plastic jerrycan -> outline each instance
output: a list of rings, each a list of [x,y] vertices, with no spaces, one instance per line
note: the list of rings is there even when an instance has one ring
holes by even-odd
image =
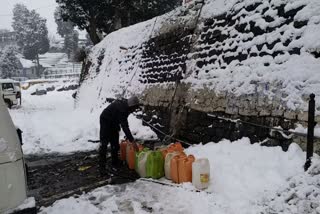
[[[146,169],[146,173],[147,177],[150,177],[156,179],[160,178],[164,176],[164,160],[162,155],[160,151],[152,151],[154,152],[149,152],[151,153],[147,156]]]
[[[176,183],[179,183],[179,164],[178,164],[180,159],[185,159],[186,157],[185,153],[180,153],[180,154],[175,156],[171,159],[170,166],[170,173],[172,181]]]
[[[165,147],[167,148],[163,148],[159,150],[162,154],[163,158],[165,159],[166,156],[169,151],[169,147]],[[170,149],[170,151],[171,151],[171,150]],[[173,151],[173,150],[172,149],[172,151]]]
[[[146,149],[141,152],[140,153],[138,157],[138,172],[139,176],[143,178],[146,177],[147,177],[146,168],[146,166],[148,155],[153,151],[147,150]]]
[[[147,148],[143,148],[142,150],[142,147],[138,146],[139,147],[139,151],[135,153],[135,170],[138,174],[139,164],[139,157],[142,152],[145,152],[150,150]]]
[[[192,164],[195,160],[195,157],[192,155],[188,155],[188,157],[183,159],[179,159],[178,167],[179,173],[178,172],[179,178],[179,183],[188,182],[192,182]]]
[[[180,152],[170,152],[172,153],[167,153],[166,157],[165,158],[165,162],[164,166],[165,170],[165,177],[170,180],[171,180],[170,164],[173,157],[180,154],[178,153]]]
[[[210,179],[210,167],[209,160],[206,158],[201,158],[203,159],[198,159],[193,162],[192,165],[192,184],[198,189],[203,189],[208,188]]]
[[[129,152],[131,143],[129,142],[127,142],[126,147],[126,159],[127,165],[129,162]]]
[[[128,147],[129,147],[127,156],[128,158],[128,168],[131,169],[135,169],[135,165],[136,153],[135,149],[133,145],[133,144],[130,143]],[[142,145],[138,145],[140,144],[137,145],[139,150],[137,151],[141,151],[143,149]]]
[[[183,152],[184,148],[182,146],[180,142],[176,142],[176,143],[172,145],[174,151],[176,151]]]
[[[124,140],[122,142],[121,140],[120,147],[120,160],[125,161],[126,159],[126,152],[128,141]]]

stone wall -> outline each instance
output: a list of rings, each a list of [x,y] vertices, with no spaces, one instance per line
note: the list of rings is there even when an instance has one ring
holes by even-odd
[[[286,96],[281,90],[281,82],[252,82],[255,88],[254,93],[237,95],[226,91],[218,92],[207,87],[193,89],[190,84],[180,81],[189,76],[203,72],[209,72],[206,68],[209,64],[210,69],[224,69],[234,62],[240,63],[252,57],[261,56],[269,56],[274,59],[284,54],[299,55],[302,47],[298,45],[289,45],[301,37],[301,32],[288,38],[282,37],[257,45],[257,50],[247,45],[247,49],[240,48],[239,43],[249,43],[257,36],[277,31],[283,26],[293,23],[294,28],[300,29],[308,23],[295,21],[294,17],[304,6],[285,11],[285,4],[278,6],[273,5],[265,6],[261,2],[223,14],[213,18],[201,20],[202,23],[179,33],[174,30],[154,38],[147,43],[143,58],[141,78],[141,83],[160,83],[160,85],[151,85],[142,93],[147,115],[145,119],[161,130],[174,135],[178,138],[192,142],[201,142],[218,141],[224,138],[234,140],[244,137],[249,137],[253,142],[262,141],[268,138],[265,145],[279,145],[286,149],[293,139],[287,139],[278,133],[272,132],[268,129],[241,123],[236,123],[220,119],[209,117],[207,113],[226,118],[237,119],[266,126],[275,127],[281,126],[285,130],[294,129],[296,123],[307,125],[307,112],[299,110],[294,111],[287,108],[282,98]],[[272,26],[262,30],[253,20],[242,24],[242,18],[255,12],[263,15],[264,20]],[[271,10],[285,21],[276,23],[274,17],[269,15]],[[298,142],[304,147],[307,138],[299,138]],[[195,67],[188,68],[189,60],[195,60]],[[281,50],[273,49],[280,44],[288,48]],[[276,95],[271,98],[266,94],[269,90]],[[239,34],[245,35],[241,41],[237,39]],[[151,116],[158,112],[156,119]],[[271,66],[269,63],[265,63],[265,67]],[[165,86],[161,83],[171,83]],[[319,115],[316,120],[320,122]],[[308,97],[303,97],[307,101]]]

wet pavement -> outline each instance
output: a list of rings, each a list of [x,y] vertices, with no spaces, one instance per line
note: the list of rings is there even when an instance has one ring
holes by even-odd
[[[133,171],[128,169],[125,165],[121,167],[117,174],[115,174],[111,180],[110,175],[101,178],[98,169],[98,151],[93,151],[91,152],[85,152],[67,155],[62,155],[27,156],[26,160],[28,167],[28,181],[29,195],[35,197],[37,202],[37,207],[52,205],[56,200],[89,191],[98,187],[110,184],[120,184],[134,181],[139,176]],[[107,165],[109,165],[110,160],[109,157]]]

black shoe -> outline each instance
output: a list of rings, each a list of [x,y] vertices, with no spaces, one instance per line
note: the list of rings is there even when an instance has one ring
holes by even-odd
[[[117,165],[112,165],[111,167],[111,171],[116,172],[120,171],[119,170],[119,166]]]
[[[108,174],[106,168],[99,168],[99,173],[101,177],[106,177]]]

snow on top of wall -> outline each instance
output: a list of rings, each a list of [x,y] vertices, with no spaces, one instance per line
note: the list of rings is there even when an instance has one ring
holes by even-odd
[[[284,23],[286,19],[278,15],[274,9],[281,5],[285,5],[284,13],[298,8],[304,6],[294,17],[293,21],[283,25],[273,30],[254,37],[250,34],[240,33],[234,29],[228,27],[219,29],[226,35],[230,35],[222,46],[224,50],[229,48],[230,43],[237,48],[236,52],[226,53],[232,56],[236,56],[240,53],[248,54],[247,50],[253,52],[257,52],[257,46],[262,44],[270,44],[280,39],[280,41],[270,50],[264,45],[261,51],[266,52],[265,56],[259,56],[249,57],[242,62],[234,61],[222,68],[223,65],[211,64],[204,66],[198,73],[194,73],[185,81],[193,84],[194,88],[202,88],[205,86],[218,92],[225,92],[232,93],[238,96],[246,94],[263,93],[272,100],[279,95],[284,105],[293,110],[307,110],[309,94],[315,93],[318,107],[318,115],[320,110],[320,71],[320,60],[315,58],[311,53],[315,51],[319,52],[320,44],[319,33],[320,35],[320,2],[316,0],[281,0],[274,0],[270,2],[258,0],[233,1],[225,0],[208,0],[203,9],[202,18],[211,18],[218,15],[227,14],[233,11],[241,11],[235,16],[241,16],[239,24],[247,24],[253,21],[262,30],[276,26],[280,23]],[[293,22],[306,21],[307,25],[300,28],[295,26]],[[259,3],[255,10],[249,12],[245,10],[248,6]],[[301,48],[300,54],[288,54],[288,52],[295,48]],[[270,23],[266,22],[261,16],[270,16],[275,20]],[[278,51],[283,51],[285,54],[274,57],[269,55]],[[293,40],[287,47],[283,44],[287,39]],[[265,12],[261,12],[264,8],[268,8]],[[196,64],[196,59],[191,61]],[[218,59],[222,59],[220,55]]]

